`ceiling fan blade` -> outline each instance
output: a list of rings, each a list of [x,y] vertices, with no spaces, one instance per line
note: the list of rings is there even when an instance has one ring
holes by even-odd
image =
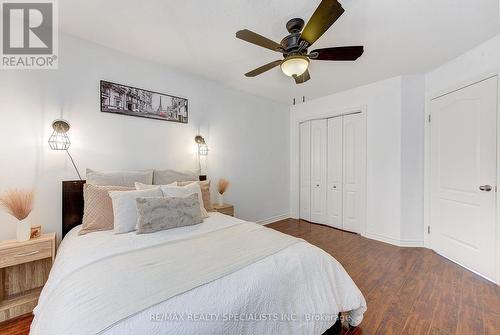
[[[273,62],[272,62],[255,69],[245,74],[245,76],[250,77],[254,77],[263,73],[281,64],[282,62],[282,60],[278,60]]]
[[[309,55],[310,58],[316,60],[344,61],[352,61],[356,60],[363,54],[364,50],[364,46],[348,46],[346,47],[336,47],[320,49],[313,50]]]
[[[306,41],[310,45],[311,45],[324,34],[337,19],[343,14],[344,10],[341,5],[337,0],[322,0],[320,4],[306,25],[303,31],[301,36],[302,40]]]
[[[302,75],[294,77],[296,84],[300,84],[304,83],[310,79],[311,79],[310,74],[308,70],[306,70]]]
[[[265,37],[246,29],[242,30],[240,30],[236,33],[236,37],[247,42],[266,48],[274,51],[281,52],[282,48],[281,45]]]

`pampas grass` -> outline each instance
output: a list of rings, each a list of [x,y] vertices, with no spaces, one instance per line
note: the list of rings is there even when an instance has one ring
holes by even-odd
[[[226,179],[222,178],[224,179],[220,179],[218,183],[218,193],[222,195],[223,194],[226,192],[229,186],[230,182]]]
[[[33,208],[34,196],[34,190],[22,190],[14,189],[5,191],[0,197],[0,206],[4,208],[6,212],[14,217],[18,220],[21,221],[28,217],[31,212]]]

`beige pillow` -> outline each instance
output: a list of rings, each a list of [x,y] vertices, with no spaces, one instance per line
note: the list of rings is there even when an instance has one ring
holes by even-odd
[[[153,185],[164,185],[169,184],[174,182],[185,181],[189,181],[198,180],[199,176],[199,171],[179,171],[169,169],[165,170],[154,170],[153,179]]]
[[[212,210],[211,196],[210,189],[210,180],[205,180],[207,181],[191,181],[177,182],[177,186],[185,186],[190,184],[196,182],[200,185],[201,191],[202,192],[203,204],[206,210],[208,211]]]
[[[136,198],[137,214],[138,218],[137,223],[137,234],[150,233],[180,227],[194,225],[203,222],[201,215],[199,199],[196,192],[188,196],[180,198],[176,197],[168,198],[161,197],[149,198]]]
[[[83,235],[92,232],[106,230],[112,230],[114,226],[114,219],[112,201],[108,193],[110,191],[121,191],[134,190],[130,187],[116,186],[98,186],[90,184],[85,184],[83,189],[84,201],[84,213],[82,223],[82,228],[78,234]]]
[[[110,185],[121,186],[134,187],[134,182],[139,182],[145,184],[152,184],[153,178],[153,170],[135,171],[97,171],[90,169],[86,169],[86,182],[90,184],[97,185]]]

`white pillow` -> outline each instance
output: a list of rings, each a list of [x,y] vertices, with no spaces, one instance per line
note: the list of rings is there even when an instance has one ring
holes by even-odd
[[[137,213],[136,200],[137,198],[152,197],[162,197],[163,195],[159,186],[153,189],[129,191],[110,191],[109,194],[112,200],[114,219],[114,233],[117,234],[130,232],[136,230],[137,220]]]
[[[138,190],[144,190],[156,188],[162,186],[160,185],[153,185],[145,184],[137,182],[135,182],[135,189]],[[174,183],[167,184],[166,186],[177,186],[177,182],[172,182]]]
[[[192,183],[185,186],[181,186],[161,185],[161,191],[163,192],[163,196],[168,197],[175,197],[182,198],[190,195],[194,193],[198,194],[200,204],[201,216],[203,218],[207,218],[208,214],[203,204],[203,199],[201,189],[199,183]]]

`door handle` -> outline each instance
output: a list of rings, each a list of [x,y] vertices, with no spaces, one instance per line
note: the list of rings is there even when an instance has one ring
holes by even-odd
[[[488,185],[482,185],[484,186],[480,186],[479,189],[482,191],[488,192],[492,191],[492,186]]]

